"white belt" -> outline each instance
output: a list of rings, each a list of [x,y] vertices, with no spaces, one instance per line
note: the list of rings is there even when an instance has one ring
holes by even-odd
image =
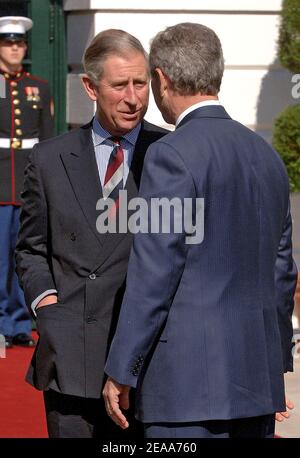
[[[18,142],[19,144],[16,149],[31,149],[35,144],[39,142],[39,138],[23,139],[19,139],[13,138],[15,139],[4,138],[0,138],[0,148],[10,148],[14,143]]]

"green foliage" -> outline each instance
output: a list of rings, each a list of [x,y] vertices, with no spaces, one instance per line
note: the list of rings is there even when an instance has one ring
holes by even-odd
[[[290,106],[281,113],[275,121],[273,137],[273,146],[281,156],[286,166],[290,181],[290,188],[292,192],[300,192],[300,104]]]
[[[300,0],[283,0],[281,16],[281,22],[279,38],[279,58],[282,65],[293,73],[300,73]]]

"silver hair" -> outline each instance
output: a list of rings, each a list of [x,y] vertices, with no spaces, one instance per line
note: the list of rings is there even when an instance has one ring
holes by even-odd
[[[136,37],[122,30],[114,29],[108,29],[97,34],[87,48],[84,53],[82,62],[84,67],[85,72],[96,86],[103,74],[104,64],[105,60],[110,56],[116,55],[114,56],[126,57],[133,52],[142,54],[146,61],[147,68],[149,74],[148,60],[148,56],[141,43]]]
[[[220,40],[214,31],[204,25],[193,23],[183,23],[169,27],[155,36],[152,42],[149,55],[151,76],[155,76],[155,69],[159,68],[171,81],[175,90],[182,95],[193,95],[200,93],[207,95],[215,95],[219,92],[224,70],[224,60]]]

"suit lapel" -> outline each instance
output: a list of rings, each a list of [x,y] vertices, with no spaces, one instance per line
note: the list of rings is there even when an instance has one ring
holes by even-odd
[[[79,141],[74,143],[68,151],[61,153],[61,157],[63,164],[77,200],[84,215],[91,229],[101,246],[98,263],[91,271],[96,271],[111,254],[125,236],[131,236],[131,233],[109,233],[101,234],[97,231],[96,224],[97,218],[100,213],[96,209],[96,204],[98,200],[102,198],[102,189],[97,166],[91,132],[92,122],[79,130]],[[143,122],[141,130],[136,143],[133,157],[125,188],[128,201],[138,195],[138,193],[145,154],[148,147],[155,139],[153,132],[147,131],[147,123]],[[162,135],[157,133],[157,140]]]
[[[61,154],[61,158],[72,187],[82,211],[92,231],[101,245],[103,244],[103,236],[99,234],[96,228],[96,221],[97,217],[96,204],[98,200],[102,197],[102,190],[98,172],[91,132],[91,123],[81,128],[79,132],[80,141],[72,146],[71,151],[66,151]]]
[[[145,154],[148,146],[154,141],[153,136],[144,128],[144,124],[143,122],[141,130],[136,143],[128,177],[126,182],[125,189],[127,192],[127,201],[129,202],[131,198],[137,197]],[[120,233],[107,233],[100,236],[103,244],[103,250],[101,254],[101,258],[93,270],[96,271],[111,254],[116,248],[124,237],[132,236],[129,232],[124,233]],[[117,216],[117,228],[118,226],[118,214]],[[128,222],[126,219],[126,227]]]

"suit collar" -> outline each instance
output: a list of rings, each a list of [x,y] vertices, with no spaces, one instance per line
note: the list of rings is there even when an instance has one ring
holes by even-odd
[[[204,100],[200,102],[194,104],[190,106],[181,113],[177,119],[175,125],[175,127],[183,120],[185,116],[191,112],[201,107],[215,105],[219,106],[220,105],[220,101],[217,99],[210,100],[212,99],[208,100]]]
[[[231,118],[226,111],[222,105],[210,105],[208,106],[204,106],[196,109],[186,115],[178,125],[176,128],[177,129],[188,122],[193,119],[202,118],[216,118],[231,119]]]

